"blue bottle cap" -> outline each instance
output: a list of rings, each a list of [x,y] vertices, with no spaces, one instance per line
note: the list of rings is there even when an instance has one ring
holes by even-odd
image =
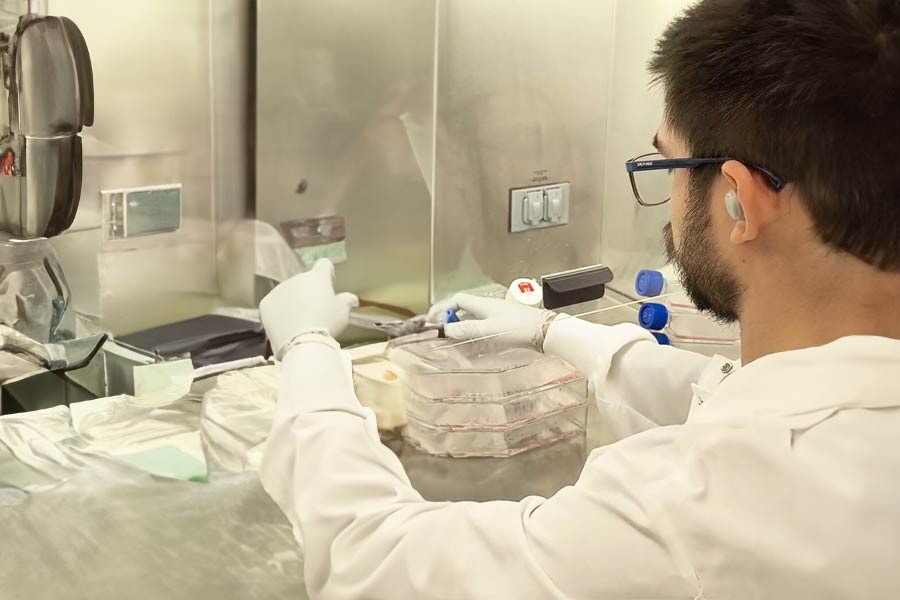
[[[666,306],[662,304],[650,302],[643,304],[639,312],[639,324],[646,329],[653,330],[661,330],[666,326],[669,320],[669,312]]]
[[[446,317],[445,315],[444,323],[456,323],[460,321],[459,317],[454,310],[450,309],[451,310],[447,310]]]
[[[665,286],[665,279],[662,273],[656,270],[641,270],[637,275],[635,282],[635,289],[638,295],[645,297],[657,296],[662,293]]]
[[[660,345],[671,346],[671,341],[668,335],[658,332],[651,332],[651,333],[659,344]]]

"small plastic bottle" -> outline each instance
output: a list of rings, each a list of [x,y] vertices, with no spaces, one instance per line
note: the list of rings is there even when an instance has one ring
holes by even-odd
[[[740,357],[740,329],[738,325],[724,325],[698,310],[684,290],[672,266],[668,265],[658,270],[643,270],[638,273],[635,283],[635,290],[641,297],[650,297],[666,294],[672,294],[645,304],[640,308],[638,322],[644,328],[649,329],[659,344],[672,346],[697,352],[708,355],[718,354],[736,359]]]
[[[673,309],[661,303],[649,302],[641,306],[639,313],[639,324],[648,330],[661,332],[685,340],[721,343],[730,343],[740,339],[740,333],[735,325],[724,325],[699,312],[687,310],[682,311]]]
[[[660,270],[640,270],[635,281],[635,292],[642,297],[653,297],[665,294],[674,294],[660,301],[660,302],[673,307],[696,310],[693,304],[681,285],[671,265],[667,265]]]

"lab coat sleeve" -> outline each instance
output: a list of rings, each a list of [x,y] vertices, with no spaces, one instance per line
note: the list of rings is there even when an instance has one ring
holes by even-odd
[[[564,358],[588,378],[603,420],[617,437],[622,438],[658,426],[685,423],[693,394],[692,387],[710,362],[709,357],[692,352],[658,344],[646,330],[634,324],[623,324],[612,326],[590,323],[577,318],[559,317],[550,325],[544,345],[544,351]]]
[[[517,599],[548,598],[686,598],[697,594],[690,570],[685,570],[666,535],[667,527],[624,481],[595,467],[600,454],[592,454],[594,474],[548,500],[534,497],[518,502],[426,502],[412,487],[396,456],[379,442],[372,414],[359,406],[352,389],[349,359],[337,350],[310,343],[291,350],[283,365],[279,404],[259,475],[265,488],[290,519],[305,550],[305,579],[311,598]],[[618,470],[627,478],[633,466],[625,465]]]

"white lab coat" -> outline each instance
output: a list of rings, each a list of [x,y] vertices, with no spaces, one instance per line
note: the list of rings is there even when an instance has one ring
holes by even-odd
[[[544,348],[564,357],[591,377],[606,415],[627,429],[649,429],[591,453],[578,482],[548,499],[533,496],[518,502],[426,502],[411,486],[396,456],[379,443],[373,415],[354,398],[348,357],[322,344],[304,344],[291,351],[285,361],[277,414],[261,470],[262,483],[290,519],[306,552],[306,581],[312,598],[530,599],[535,598],[624,599],[900,599],[900,341],[875,337],[848,337],[822,347],[771,355],[734,370],[725,359],[709,359],[654,344],[635,326],[604,327],[572,319],[555,323]]]

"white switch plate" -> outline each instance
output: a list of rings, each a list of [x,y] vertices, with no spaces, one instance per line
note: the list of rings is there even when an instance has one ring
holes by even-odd
[[[569,224],[570,186],[569,182],[564,182],[534,187],[514,189],[510,190],[510,232],[515,233]],[[534,200],[536,196],[543,199],[538,214],[534,214]]]

